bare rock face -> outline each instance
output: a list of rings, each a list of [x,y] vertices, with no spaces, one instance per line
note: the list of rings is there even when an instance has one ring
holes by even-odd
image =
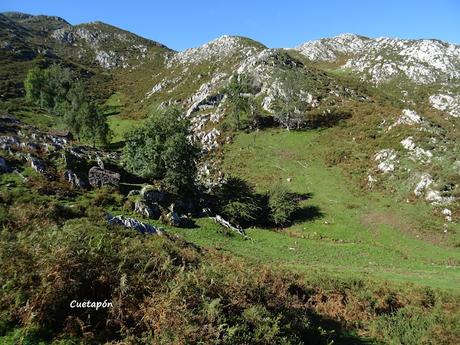
[[[64,179],[71,184],[74,188],[81,189],[85,189],[86,187],[86,183],[75,173],[71,170],[66,170],[64,173]]]
[[[99,188],[106,185],[116,187],[118,187],[120,180],[120,174],[112,171],[99,168],[100,167],[93,166],[89,171],[88,176],[89,182],[92,187]]]

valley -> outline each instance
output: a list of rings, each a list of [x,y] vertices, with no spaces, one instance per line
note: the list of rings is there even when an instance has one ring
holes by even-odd
[[[270,48],[250,38],[224,35],[201,46],[177,52],[162,44],[101,22],[72,25],[62,18],[10,12],[0,14],[0,269],[0,342],[7,344],[250,344],[453,344],[460,341],[460,88],[460,46],[443,41],[366,37],[350,33],[308,42],[292,48]],[[70,299],[114,301],[108,310],[70,309]]]

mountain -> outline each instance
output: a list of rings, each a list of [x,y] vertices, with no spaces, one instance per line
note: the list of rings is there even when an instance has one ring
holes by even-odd
[[[413,40],[390,38],[381,38],[373,39],[352,34],[343,34],[336,37],[307,42],[295,48],[311,60],[319,61],[336,62],[344,69],[349,69],[361,75],[363,79],[369,80],[374,83],[383,83],[399,76],[403,76],[416,84],[443,83],[448,84],[460,78],[460,46],[438,40],[430,39]]]
[[[307,112],[326,115],[334,109],[351,114],[358,122],[345,130],[357,137],[365,133],[377,132],[371,143],[366,140],[364,146],[352,147],[346,162],[340,163],[346,168],[362,171],[359,178],[370,188],[393,189],[394,178],[401,180],[397,185],[407,191],[405,195],[415,194],[437,204],[452,201],[459,188],[455,180],[455,168],[459,163],[452,152],[458,152],[457,134],[458,125],[455,119],[460,116],[459,78],[460,74],[460,47],[437,40],[408,40],[385,38],[374,39],[352,34],[348,34],[307,42],[293,49],[273,49],[248,38],[235,36],[223,36],[201,46],[180,52],[176,52],[159,43],[100,22],[72,25],[59,17],[35,16],[18,13],[5,13],[0,15],[1,30],[2,94],[4,99],[14,99],[13,95],[22,95],[21,83],[28,68],[35,64],[61,63],[75,69],[86,79],[95,97],[104,102],[111,94],[123,106],[121,111],[124,116],[142,118],[154,107],[175,104],[183,107],[186,115],[191,118],[194,138],[200,142],[206,155],[202,169],[207,177],[220,176],[220,149],[228,140],[229,105],[224,90],[232,76],[237,75],[251,81],[251,88],[246,96],[253,99],[258,113],[268,119],[276,115],[277,107],[291,93],[297,95]],[[423,194],[417,186],[424,181],[428,187]],[[345,131],[342,126],[334,129],[340,137]],[[350,165],[350,158],[366,156]]]
[[[161,44],[144,38],[101,22],[82,24],[73,26],[60,17],[34,16],[22,13],[8,12],[0,15],[0,57],[2,64],[0,71],[0,99],[9,100],[15,97],[23,95],[21,84],[25,76],[25,71],[35,65],[45,66],[54,63],[59,63],[67,66],[77,71],[84,77],[93,81],[95,89],[103,90],[109,87],[108,94],[113,91],[110,86],[110,76],[103,76],[103,71],[118,68],[135,68],[147,61],[158,59],[172,50]]]

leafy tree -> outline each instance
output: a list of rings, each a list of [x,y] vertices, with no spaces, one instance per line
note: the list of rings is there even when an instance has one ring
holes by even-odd
[[[244,95],[250,91],[250,87],[248,79],[240,75],[235,74],[231,78],[229,83],[224,91],[227,95],[228,99],[230,103],[230,110],[237,130],[240,130],[242,120],[247,114],[251,109],[248,98]]]
[[[269,193],[269,200],[268,204],[270,212],[270,217],[273,222],[277,225],[283,225],[288,223],[291,219],[292,214],[298,209],[297,201],[295,199],[295,195],[287,188],[280,184],[276,184],[273,188]]]
[[[80,132],[81,138],[92,142],[93,146],[97,143],[103,144],[107,144],[110,134],[109,127],[106,121],[106,117],[104,115],[94,104],[90,103],[85,103],[80,109],[78,120],[77,122],[80,124]]]
[[[45,81],[45,77],[42,69],[38,67],[34,67],[28,71],[24,84],[25,89],[26,93],[26,99],[31,102],[41,106],[40,102],[41,98],[41,93],[43,89]]]
[[[62,108],[61,103],[66,101],[66,96],[72,85],[74,77],[71,70],[54,65],[47,69],[41,69],[37,67],[30,70],[27,75],[25,81],[26,98],[34,104],[57,115],[61,115],[58,110]]]
[[[257,219],[257,213],[261,210],[259,197],[255,192],[253,187],[245,181],[237,177],[230,177],[224,184],[219,187],[215,193],[219,204],[219,211],[231,222],[243,226]]]
[[[275,119],[280,125],[288,130],[301,128],[304,124],[305,120],[303,110],[303,103],[299,96],[298,90],[300,82],[298,75],[292,71],[288,71],[282,76],[284,93],[280,99],[275,104],[276,113],[274,117]]]
[[[28,72],[25,82],[26,96],[28,100],[40,107],[60,117],[68,129],[78,137],[90,141],[94,145],[98,143],[106,144],[109,136],[109,128],[106,122],[106,118],[88,98],[83,82],[77,81],[72,71],[57,65],[54,65],[47,69],[42,69],[35,67]]]
[[[196,174],[196,161],[199,151],[196,145],[191,143],[189,139],[189,121],[181,116],[180,111],[176,108],[168,108],[163,111],[158,109],[153,112],[144,124],[135,129],[125,137],[126,143],[123,152],[123,161],[128,171],[143,177],[161,180],[166,189],[174,193],[181,191],[191,191],[194,185],[194,181]]]

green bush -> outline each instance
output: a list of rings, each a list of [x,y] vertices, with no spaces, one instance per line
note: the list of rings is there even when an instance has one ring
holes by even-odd
[[[279,225],[284,225],[290,222],[292,215],[298,208],[296,197],[288,188],[281,184],[277,184],[270,190],[269,195],[269,200],[268,204],[270,212],[270,217],[274,224]]]
[[[232,223],[245,226],[257,219],[257,214],[261,209],[261,203],[260,196],[257,195],[253,187],[245,181],[237,177],[229,177],[224,184],[223,184],[217,189],[216,194],[219,212]]]

